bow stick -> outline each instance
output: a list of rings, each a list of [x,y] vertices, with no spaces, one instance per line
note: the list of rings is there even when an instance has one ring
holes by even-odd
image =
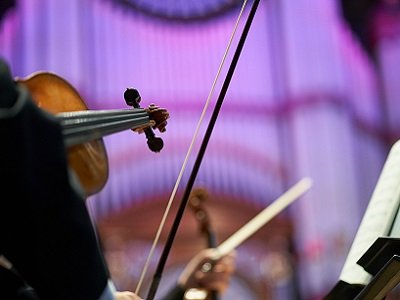
[[[214,80],[201,114],[189,147],[180,171],[176,182],[172,191],[162,218],[152,245],[147,258],[138,282],[135,292],[138,295],[146,273],[160,236],[173,201],[175,197],[179,184],[181,180],[188,161],[194,145],[203,120],[205,115],[212,95],[229,51],[238,26],[240,20],[248,0],[244,0],[244,1],[232,32],[221,62]]]
[[[149,300],[153,300],[159,285],[166,262],[183,215],[187,203],[196,178],[209,141],[220,110],[222,105],[234,72],[242,50],[250,28],[259,4],[260,0],[255,0],[251,8],[240,38],[222,87],[215,106],[197,156],[183,196],[178,209],[159,261],[146,299]],[[242,13],[244,7],[243,5],[241,12]],[[247,1],[243,2],[245,6]],[[238,17],[237,24],[239,19]]]
[[[215,248],[216,252],[215,260],[219,259],[220,257],[229,253],[234,250],[238,246],[252,235],[273,218],[276,216],[284,209],[296,200],[308,190],[309,190],[312,185],[312,181],[309,177],[305,177],[293,186],[263,210],[237,231],[217,247]]]

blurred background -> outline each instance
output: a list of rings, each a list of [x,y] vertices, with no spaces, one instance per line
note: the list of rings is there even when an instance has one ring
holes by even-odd
[[[237,249],[237,270],[223,299],[322,299],[338,281],[340,272],[389,150],[400,135],[400,106],[397,99],[400,94],[400,0],[266,0],[261,2],[219,116],[195,183],[195,188],[207,193],[203,205],[218,243],[224,240],[301,178],[309,176],[315,181],[312,189]],[[109,161],[109,178],[104,189],[86,201],[97,226],[112,276],[118,288],[134,290],[160,221],[176,180],[241,6],[237,0],[1,0],[0,5],[0,55],[9,63],[13,76],[24,77],[41,70],[55,72],[71,83],[80,93],[90,109],[126,108],[123,93],[128,86],[139,90],[144,107],[154,103],[167,109],[171,116],[165,133],[159,134],[165,145],[159,154],[147,149],[145,136],[127,131],[104,137]],[[196,215],[187,207],[158,291],[161,296],[176,279],[183,266],[198,251],[208,246]],[[150,266],[145,285],[150,282],[178,203],[183,192],[223,79],[218,84],[178,191],[176,199]]]

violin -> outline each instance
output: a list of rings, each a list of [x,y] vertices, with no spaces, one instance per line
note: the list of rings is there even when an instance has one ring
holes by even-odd
[[[108,178],[108,159],[104,143],[102,138],[107,135],[129,129],[139,132],[145,131],[150,149],[155,152],[159,152],[163,145],[162,140],[154,136],[151,127],[164,133],[169,114],[166,110],[152,104],[146,109],[140,108],[139,103],[141,99],[138,92],[133,89],[128,89],[124,94],[126,103],[135,108],[129,109],[97,110],[88,110],[87,106],[75,88],[63,78],[53,73],[47,72],[36,72],[25,78],[15,78],[16,83],[24,85],[30,93],[34,102],[40,108],[54,115],[60,122],[66,147],[69,166],[74,170],[86,195],[89,196],[98,192],[102,189]]]
[[[189,200],[188,204],[193,213],[195,218],[199,224],[200,233],[205,236],[207,242],[206,247],[209,248],[213,248],[217,247],[217,242],[215,233],[212,228],[209,216],[206,209],[204,207],[204,202],[209,198],[207,190],[200,188],[197,189],[193,190]],[[216,291],[212,290],[213,291],[206,291],[206,299],[213,300],[217,300],[219,299],[218,295]]]
[[[198,221],[199,225],[200,233],[206,237],[207,244],[206,246],[210,248],[214,248],[217,246],[216,237],[211,225],[209,216],[206,209],[204,207],[204,203],[208,198],[208,194],[206,190],[198,188],[192,191],[192,193],[188,204],[194,214],[195,219]]]

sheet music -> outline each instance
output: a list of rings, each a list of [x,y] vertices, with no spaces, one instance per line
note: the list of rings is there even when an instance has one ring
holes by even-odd
[[[388,236],[391,229],[399,207],[400,191],[400,139],[392,147],[387,158],[373,193],[346,260],[340,276],[341,280],[351,284],[367,284],[372,276],[356,263],[359,259],[368,249],[378,237]]]
[[[400,214],[399,212],[400,208],[400,204],[399,202],[399,206],[397,210],[397,214],[391,230],[389,236],[391,237],[400,238]]]

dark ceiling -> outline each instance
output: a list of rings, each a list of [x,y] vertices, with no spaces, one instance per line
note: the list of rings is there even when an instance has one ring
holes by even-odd
[[[15,6],[16,2],[16,0],[1,0],[0,3],[0,22],[3,17],[6,11],[11,8]]]
[[[348,22],[350,27],[358,37],[365,48],[370,51],[371,46],[368,41],[369,39],[368,24],[370,20],[371,14],[379,3],[379,0],[340,0],[340,2],[344,19]],[[17,0],[0,0],[0,21],[8,10],[16,5]]]
[[[341,4],[342,12],[344,18],[349,24],[352,30],[357,36],[364,47],[368,52],[372,52],[372,46],[370,40],[369,24],[371,21],[372,14],[377,7],[380,1],[378,0],[340,0]]]

